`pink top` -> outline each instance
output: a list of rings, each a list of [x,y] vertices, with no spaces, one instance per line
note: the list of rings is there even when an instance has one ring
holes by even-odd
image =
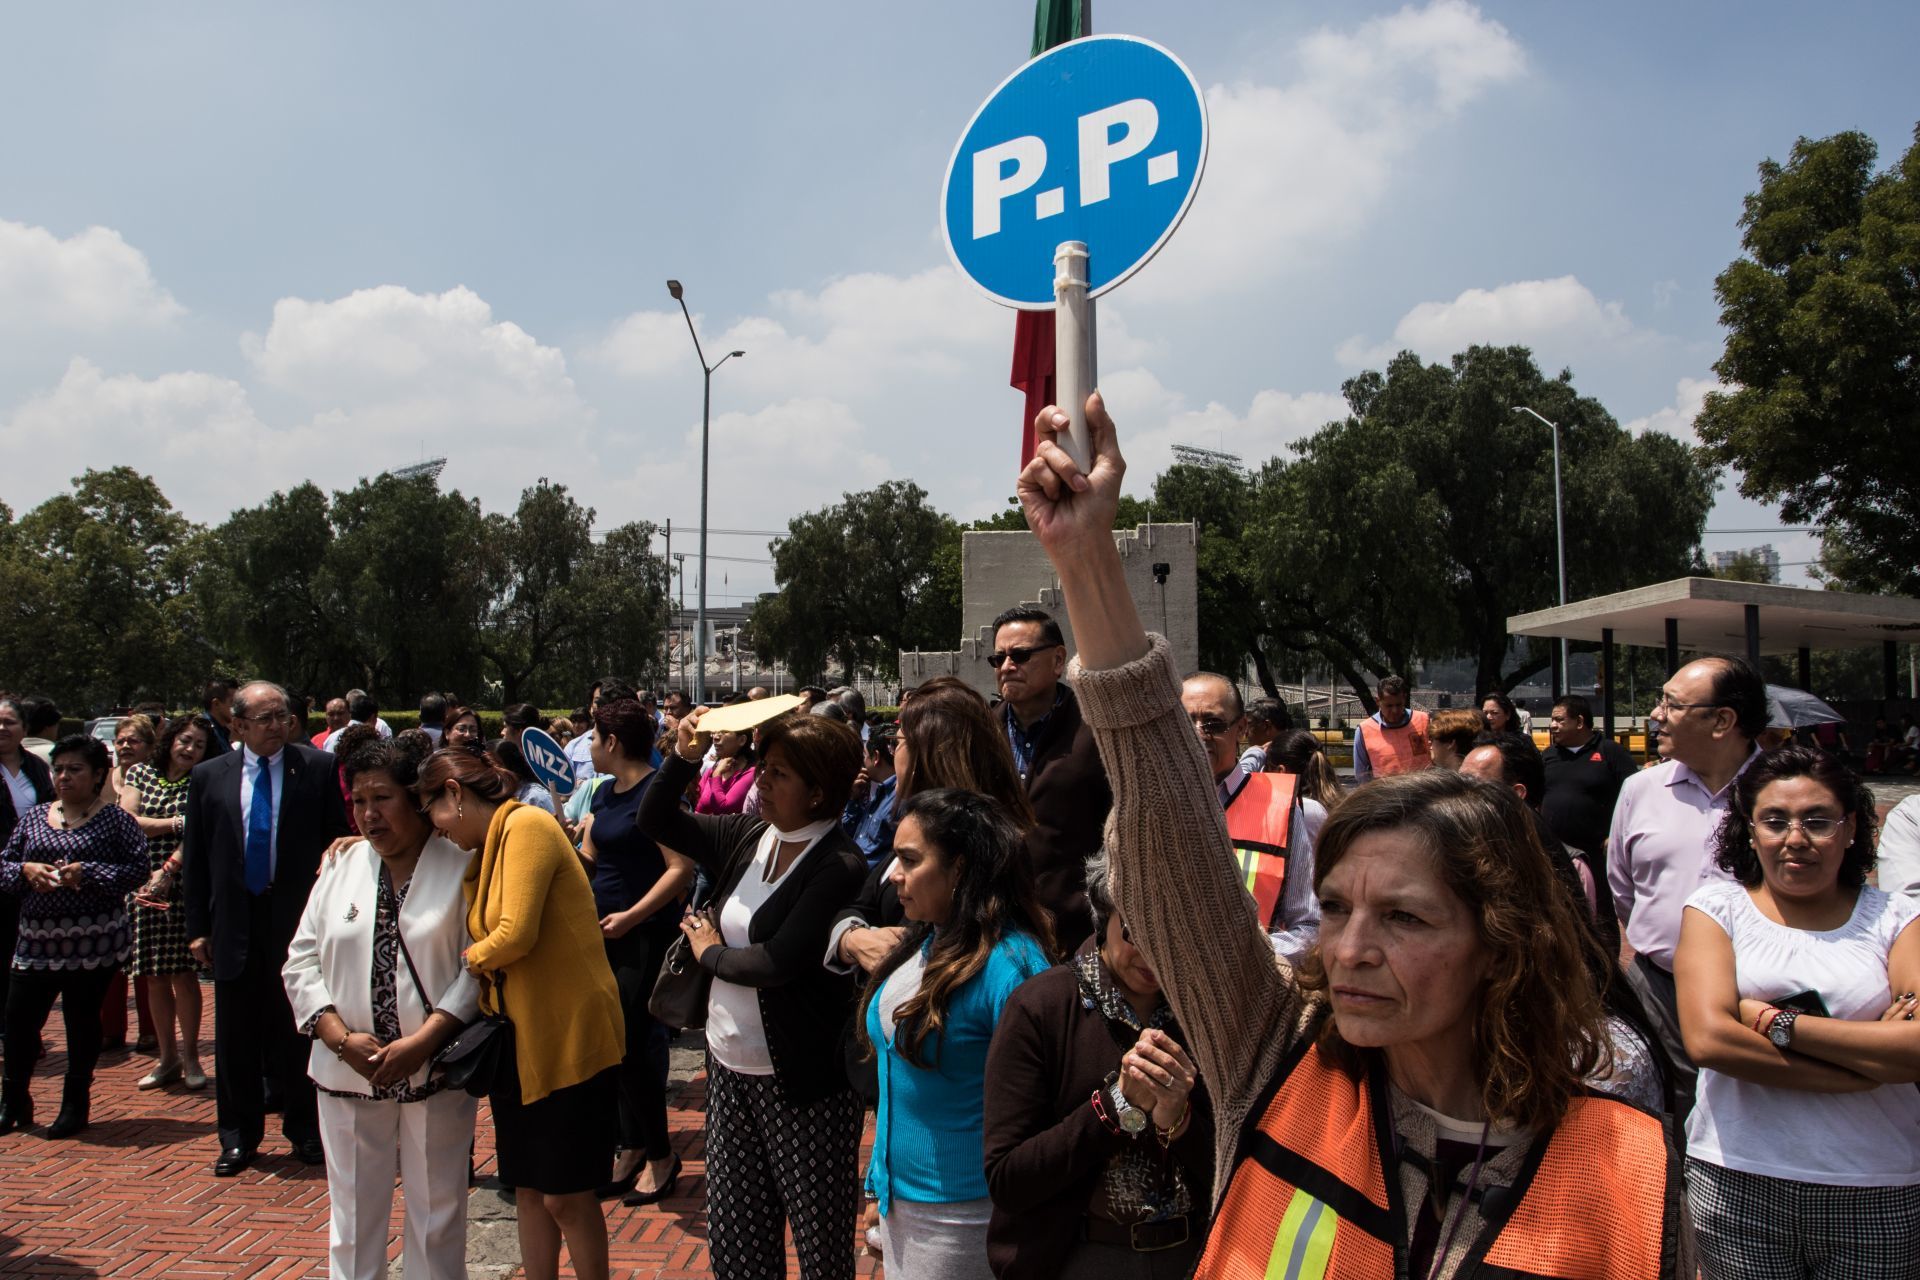
[[[1608,848],[1608,878],[1620,925],[1631,948],[1671,973],[1678,943],[1683,909],[1688,899],[1706,883],[1732,878],[1715,863],[1711,848],[1733,796],[1734,779],[1714,794],[1687,765],[1671,759],[1659,766],[1641,770],[1624,782],[1613,813]],[[1756,750],[1741,767],[1742,774],[1760,753]]]
[[[716,771],[709,771],[701,777],[694,811],[699,814],[733,814],[742,812],[746,798],[754,783],[756,768],[750,767],[733,774],[724,780],[720,779]]]

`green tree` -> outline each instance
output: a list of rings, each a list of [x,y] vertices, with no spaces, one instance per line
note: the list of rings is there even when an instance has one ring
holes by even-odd
[[[475,616],[483,588],[476,564],[483,533],[478,503],[453,492],[441,492],[434,477],[381,475],[334,494],[329,513],[335,536],[328,556],[363,687],[396,706],[415,700],[427,688],[475,689],[481,667],[478,635],[462,622]]]
[[[1756,551],[1741,551],[1732,556],[1725,566],[1714,570],[1712,576],[1720,579],[1750,583],[1770,583],[1773,579],[1768,566]]]
[[[312,483],[304,483],[255,507],[238,510],[208,535],[200,571],[193,578],[208,645],[218,648],[231,671],[266,674],[295,688],[313,691],[343,689],[361,678],[354,658],[354,640],[336,569],[333,528],[326,494]]]
[[[1920,473],[1913,468],[1913,443],[1920,433],[1920,143],[1919,126],[1914,141],[1893,170],[1875,174],[1876,144],[1857,131],[1796,143],[1787,165],[1768,160],[1759,167],[1760,189],[1747,197],[1741,219],[1745,252],[1715,282],[1728,342],[1715,370],[1730,390],[1709,394],[1695,426],[1713,460],[1739,468],[1741,493],[1758,501],[1778,502],[1788,523],[1823,525],[1842,581],[1860,589],[1920,594]]]
[[[0,555],[5,558],[4,583],[10,602],[11,672],[63,705],[77,709],[178,692],[186,682],[183,669],[195,655],[180,629],[187,621],[183,607],[167,605],[187,591],[183,574],[192,562],[182,554],[196,529],[174,509],[152,479],[124,466],[103,471],[90,470],[75,479],[72,492],[53,497],[14,523],[9,521]]]
[[[847,682],[860,667],[897,677],[899,649],[950,645],[959,628],[960,604],[950,591],[958,576],[951,561],[942,569],[943,552],[956,536],[954,522],[926,504],[926,492],[912,482],[888,481],[871,490],[845,494],[839,504],[791,519],[788,536],[772,547],[778,596],[756,604],[752,624],[755,640],[802,677],[824,673],[830,661],[837,661]]]
[[[1408,670],[1417,659],[1465,654],[1474,660],[1478,687],[1509,689],[1547,664],[1547,647],[1535,644],[1520,662],[1510,663],[1506,617],[1551,604],[1556,598],[1552,445],[1547,427],[1513,407],[1526,404],[1560,425],[1565,497],[1569,594],[1576,599],[1684,574],[1693,566],[1715,483],[1711,469],[1670,436],[1626,433],[1597,401],[1577,394],[1570,373],[1544,378],[1524,347],[1473,347],[1440,366],[1402,352],[1385,370],[1364,372],[1343,386],[1352,413],[1298,445],[1296,462],[1268,465],[1258,485],[1249,553],[1264,574],[1261,592],[1274,612],[1265,630],[1284,648],[1314,653],[1340,672],[1368,708],[1377,675]]]

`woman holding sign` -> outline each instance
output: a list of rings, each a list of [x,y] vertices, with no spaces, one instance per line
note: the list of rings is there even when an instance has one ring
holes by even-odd
[[[1179,703],[1179,680],[1165,640],[1143,631],[1111,533],[1124,467],[1112,425],[1097,394],[1086,400],[1092,462],[1083,471],[1055,441],[1067,417],[1051,407],[1035,421],[1036,454],[1018,481],[1023,508],[1061,580],[1078,649],[1076,689],[1114,786],[1108,845],[1115,905],[1164,990],[1214,1104],[1216,1209],[1197,1276],[1454,1277],[1495,1273],[1620,1280],[1693,1275],[1678,1165],[1656,1116],[1585,1090],[1582,1079],[1609,1054],[1601,1001],[1585,963],[1594,943],[1552,873],[1524,807],[1512,792],[1464,775],[1434,771],[1380,780],[1345,799],[1320,833],[1313,882],[1323,907],[1320,936],[1296,965],[1276,960],[1270,941],[1248,910],[1206,760]]]

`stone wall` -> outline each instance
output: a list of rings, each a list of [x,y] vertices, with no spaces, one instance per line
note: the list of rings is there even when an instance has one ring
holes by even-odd
[[[1006,609],[1022,604],[1045,608],[1059,620],[1071,653],[1074,640],[1056,575],[1033,533],[1022,531],[969,531],[962,536],[962,632],[957,650],[937,652],[903,651],[899,654],[902,688],[911,688],[938,675],[956,675],[987,696],[996,693],[994,673],[985,660],[992,647],[991,621]],[[1185,672],[1198,666],[1197,579],[1197,524],[1144,524],[1130,532],[1114,532],[1131,592],[1146,628],[1167,635],[1177,665]],[[1158,581],[1154,566],[1165,565],[1165,582]]]

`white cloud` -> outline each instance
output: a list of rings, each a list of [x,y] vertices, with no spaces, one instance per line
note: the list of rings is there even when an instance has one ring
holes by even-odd
[[[1216,401],[1192,408],[1180,392],[1167,388],[1152,371],[1133,367],[1102,378],[1102,393],[1123,420],[1118,423],[1129,465],[1130,489],[1143,494],[1162,470],[1173,462],[1172,445],[1185,444],[1239,455],[1250,470],[1256,470],[1272,457],[1291,457],[1290,445],[1349,412],[1342,396],[1321,391],[1295,394],[1266,388],[1255,394],[1244,413]]]
[[[1703,407],[1705,396],[1711,392],[1728,390],[1727,386],[1713,377],[1700,378],[1682,378],[1676,383],[1674,402],[1646,416],[1635,419],[1624,425],[1634,436],[1653,431],[1673,436],[1689,444],[1698,444],[1693,428],[1694,421]]]
[[[156,478],[174,505],[200,518],[221,514],[237,503],[255,501],[250,492],[272,442],[240,383],[203,372],[176,372],[148,380],[131,374],[108,375],[90,361],[76,357],[55,387],[28,399],[0,424],[0,454],[8,458],[6,497],[19,512],[64,489],[80,471],[128,462]]]
[[[1572,275],[1550,279],[1507,283],[1492,289],[1470,288],[1448,302],[1423,302],[1412,309],[1397,323],[1390,341],[1371,345],[1357,335],[1340,344],[1335,357],[1348,366],[1381,366],[1402,350],[1411,350],[1428,360],[1444,359],[1474,344],[1542,346],[1570,354],[1598,345],[1612,345],[1641,336],[1618,302],[1603,302]]]
[[[184,308],[155,281],[146,257],[112,228],[93,226],[62,240],[43,227],[0,219],[0,330],[28,335],[46,328],[93,333],[129,326],[159,326],[184,315]]]
[[[1504,27],[1459,0],[1440,0],[1363,22],[1349,33],[1323,29],[1299,44],[1295,79],[1283,86],[1244,82],[1212,86],[1207,92],[1210,132],[1208,171],[1187,222],[1130,291],[1137,297],[1169,298],[1258,287],[1317,245],[1354,233],[1381,204],[1393,180],[1394,167],[1420,140],[1488,91],[1523,75],[1526,55]]]

